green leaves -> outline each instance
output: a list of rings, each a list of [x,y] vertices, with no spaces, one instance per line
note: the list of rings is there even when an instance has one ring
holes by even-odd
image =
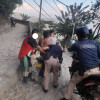
[[[26,21],[31,17],[25,14],[20,14],[22,18],[22,20]]]
[[[22,4],[22,0],[0,0],[0,14],[2,14],[8,17],[11,13],[12,15],[13,10],[16,8],[16,4]]]
[[[93,4],[90,8],[89,6],[90,5],[88,5],[84,7],[83,8],[83,3],[80,3],[78,6],[76,2],[74,5],[70,5],[69,8],[67,6],[67,11],[65,13],[62,11],[61,10],[62,17],[58,16],[56,16],[59,21],[59,25],[57,26],[59,26],[57,31],[59,31],[57,32],[61,34],[60,35],[64,36],[65,39],[64,40],[72,38],[75,32],[75,30],[77,27],[84,26],[92,22],[97,18],[100,19],[100,14],[98,18],[97,14],[97,10],[95,10],[99,7],[100,3],[99,5],[100,0],[97,0],[97,4],[96,2],[95,7]],[[98,35],[94,38],[98,38],[100,36]],[[94,34],[93,36],[91,36],[93,39]]]

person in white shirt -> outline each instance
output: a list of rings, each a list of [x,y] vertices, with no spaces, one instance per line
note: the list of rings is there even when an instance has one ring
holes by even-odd
[[[50,33],[49,39],[48,37],[48,41],[52,42],[52,44],[56,44],[57,40],[55,36],[54,35],[54,30],[50,30],[49,35]]]

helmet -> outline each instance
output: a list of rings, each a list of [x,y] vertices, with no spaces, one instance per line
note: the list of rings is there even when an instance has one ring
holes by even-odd
[[[83,37],[89,34],[89,30],[86,26],[82,26],[84,27],[81,27],[77,29],[76,28],[76,32],[77,36]]]

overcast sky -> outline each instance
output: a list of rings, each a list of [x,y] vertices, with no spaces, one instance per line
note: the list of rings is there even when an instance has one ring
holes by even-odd
[[[49,13],[50,17],[43,12],[43,9],[42,11],[42,15],[43,13],[42,18],[47,18],[51,20],[51,18],[54,19],[56,18],[55,15],[59,15],[60,17],[60,11],[58,10],[60,9],[61,10],[66,11],[66,7],[60,3],[56,0],[54,0],[55,1],[57,5],[57,6],[56,6],[54,2],[53,3],[53,0],[46,0],[47,2],[49,2],[50,5],[54,7],[52,8],[45,2],[45,0],[41,0],[44,1],[42,3],[42,7],[47,13],[48,15]],[[39,12],[38,13],[39,10],[39,7],[35,4],[34,0],[27,0],[26,1],[25,3],[24,0],[23,1],[23,4],[22,5],[17,7],[14,11],[15,12],[22,13],[26,14],[30,16],[34,16],[39,17]],[[91,2],[94,2],[96,0],[59,0],[69,6],[70,5],[75,3],[80,4],[82,1],[84,4],[84,6],[89,5],[91,5]],[[40,0],[35,0],[38,4],[40,4]],[[26,2],[27,2],[32,6],[31,8]],[[33,9],[32,7],[34,7],[36,10]],[[59,9],[58,8],[57,8],[58,5]],[[37,10],[38,10],[37,12],[36,9]]]

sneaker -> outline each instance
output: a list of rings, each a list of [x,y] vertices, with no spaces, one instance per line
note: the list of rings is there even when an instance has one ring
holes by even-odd
[[[63,98],[60,100],[67,100],[69,99]]]

